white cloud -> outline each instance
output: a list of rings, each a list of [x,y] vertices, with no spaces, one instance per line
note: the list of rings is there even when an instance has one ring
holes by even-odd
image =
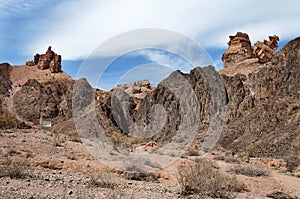
[[[28,12],[33,9],[39,7],[43,5],[48,2],[45,0],[41,0],[37,1],[31,0],[0,0],[0,18],[8,17],[13,16],[20,14],[20,12],[25,13],[23,12]]]
[[[174,71],[174,68],[166,66],[167,65],[151,64],[144,64],[135,67],[131,69],[125,73],[120,77],[116,83],[116,85],[118,84],[122,84],[137,81],[137,77],[141,80],[149,80],[152,84],[156,85],[161,81],[167,77],[168,77],[168,75]]]
[[[36,24],[37,28],[42,28],[47,29],[47,32],[36,36],[34,41],[29,41],[25,53],[31,55],[36,52],[42,52],[51,44],[57,52],[63,55],[63,58],[69,60],[74,59],[83,58],[90,54],[97,46],[114,36],[127,31],[142,28],[159,28],[172,30],[184,34],[202,44],[206,47],[226,47],[228,40],[228,35],[234,34],[238,31],[243,31],[248,32],[254,43],[257,40],[267,39],[269,34],[277,34],[283,39],[291,39],[291,37],[299,36],[300,28],[298,24],[300,20],[300,1],[287,0],[285,1],[263,1],[259,0],[245,1],[236,0],[224,1],[188,0],[184,1],[180,0],[166,0],[162,1],[158,0],[117,0],[113,1],[105,0],[91,0],[89,1],[64,1],[60,4],[59,1],[52,5],[54,7],[49,14],[49,18],[46,23],[40,24]],[[131,45],[134,41],[123,41],[110,49],[112,51],[117,50],[121,45]],[[1,0],[0,9],[7,6]],[[12,6],[15,1],[10,1]]]
[[[174,71],[175,70],[180,70],[185,73],[191,72],[189,71],[194,68],[192,65],[182,58],[178,56],[170,54],[170,53],[164,51],[156,50],[141,50],[137,52],[137,54],[142,55],[153,62],[158,64],[164,66],[168,67]]]

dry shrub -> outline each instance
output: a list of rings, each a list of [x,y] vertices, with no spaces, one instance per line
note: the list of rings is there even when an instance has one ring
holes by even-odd
[[[88,187],[91,188],[101,188],[114,189],[117,185],[116,183],[112,182],[110,177],[107,175],[102,174],[98,174],[94,173],[94,174],[90,176],[90,178],[88,182]]]
[[[9,177],[12,179],[20,179],[25,178],[28,174],[28,165],[23,162],[13,162],[10,160],[6,160],[5,165],[1,166],[0,167],[0,178],[3,177]]]
[[[239,166],[235,166],[228,170],[230,171],[227,172],[244,175],[252,177],[267,176],[271,173],[266,169],[265,168],[254,165],[247,165],[241,166],[243,165],[237,165]]]
[[[7,110],[5,110],[7,109],[3,110],[3,112],[0,116],[0,129],[5,129],[16,128],[18,126],[18,122],[14,115]]]
[[[225,156],[221,155],[217,155],[219,156],[214,156],[213,159],[215,160],[224,161],[225,160]]]
[[[231,163],[240,164],[241,162],[240,160],[236,158],[231,156],[226,156],[221,155],[213,157],[214,161],[215,160],[223,161],[227,163]]]
[[[178,167],[178,181],[181,187],[181,193],[184,195],[192,194],[198,197],[203,198],[211,197],[216,198],[234,198],[235,192],[240,192],[244,190],[245,186],[238,181],[235,177],[230,177],[226,175],[221,174],[219,170],[217,170],[211,162],[201,161],[202,162],[184,163]]]
[[[143,169],[136,165],[129,165],[125,168],[124,175],[127,180],[148,181],[146,182],[157,182],[158,180],[158,176],[153,173],[154,172],[144,171]]]
[[[241,164],[240,163],[242,162],[240,160],[234,157],[228,156],[226,156],[224,161],[227,163]]]
[[[284,158],[285,161],[287,166],[287,170],[290,172],[292,172],[299,167],[300,163],[300,137],[298,137],[294,142],[291,147],[290,151]]]
[[[57,140],[59,136],[62,137],[68,138],[68,140],[75,142],[82,142],[77,130],[76,129],[75,125],[72,119],[69,119],[69,120],[62,122],[59,123],[54,125],[51,129],[53,135]]]

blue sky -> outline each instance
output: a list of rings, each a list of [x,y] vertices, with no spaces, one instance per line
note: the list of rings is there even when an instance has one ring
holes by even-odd
[[[215,65],[218,69],[222,68],[221,57],[223,53],[227,48],[228,36],[240,31],[248,33],[253,44],[258,40],[268,39],[269,35],[277,34],[280,38],[280,47],[290,40],[300,35],[300,1],[296,0],[274,1],[263,1],[259,0],[245,1],[230,0],[226,1],[182,0],[117,0],[113,1],[107,0],[95,0],[83,1],[75,0],[53,1],[45,0],[0,0],[0,62],[8,62],[14,65],[21,65],[32,58],[35,53],[43,53],[50,44],[54,51],[63,56],[63,70],[72,76],[79,78],[78,70],[87,58],[103,43],[124,32],[145,28],[153,28],[170,30],[181,34],[197,42],[208,54],[211,58],[211,64]],[[155,84],[173,70],[182,69],[183,62],[181,58],[169,52],[163,52],[159,50],[137,50],[133,48],[131,52],[119,56],[102,75],[99,82],[93,85],[107,90],[118,83],[135,80],[149,76],[150,80]],[[118,54],[118,49],[124,47],[129,48],[139,40],[133,39],[109,46],[107,50],[112,54]],[[102,53],[97,59],[100,63],[111,54]],[[166,50],[169,44],[176,41],[171,37],[165,40]],[[85,74],[87,79],[96,74]],[[185,68],[190,69],[191,65],[187,62]]]

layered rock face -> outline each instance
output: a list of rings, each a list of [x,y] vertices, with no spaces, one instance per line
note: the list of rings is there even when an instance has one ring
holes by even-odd
[[[269,41],[265,40],[263,42],[257,41],[252,47],[248,34],[240,32],[237,32],[235,36],[229,36],[230,40],[228,43],[228,50],[223,54],[222,59],[224,63],[224,67],[226,68],[228,67],[232,67],[241,62],[247,59],[257,58],[259,63],[266,63],[271,60],[278,46],[279,37],[275,35],[269,37]]]
[[[230,40],[228,43],[228,50],[223,54],[222,59],[224,63],[224,67],[227,67],[233,65],[246,59],[254,58],[250,40],[248,34],[240,32],[237,32],[235,36],[229,36]]]
[[[28,66],[32,66],[37,65],[38,68],[42,70],[49,69],[52,73],[56,73],[61,72],[61,55],[58,55],[51,50],[51,46],[49,46],[48,49],[45,54],[36,54],[33,61],[30,61],[26,62],[27,67]]]
[[[271,60],[272,56],[273,58],[274,53],[278,47],[278,45],[279,37],[275,35],[271,36],[269,36],[269,41],[265,40],[262,42],[258,41],[254,44],[253,48],[253,52],[257,58],[258,58],[260,63],[266,63]]]

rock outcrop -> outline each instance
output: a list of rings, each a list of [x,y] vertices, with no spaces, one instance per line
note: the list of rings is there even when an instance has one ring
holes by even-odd
[[[74,80],[64,79],[58,79],[41,83],[33,79],[30,79],[22,86],[21,90],[16,93],[13,100],[14,100],[15,110],[20,117],[25,120],[31,122],[36,125],[38,125],[42,114],[44,119],[52,121],[53,123],[57,123],[71,118],[72,114],[72,105],[71,101],[72,97],[72,88]]]
[[[10,68],[11,66],[7,63],[3,63],[1,64],[0,65],[0,114],[2,114],[2,101],[5,96],[9,95],[9,91],[11,88],[12,81],[11,83],[9,76]]]
[[[219,145],[235,154],[242,156],[246,155],[256,157],[271,157],[273,158],[300,157],[295,151],[299,151],[300,143],[299,145],[300,119],[300,86],[300,66],[299,52],[300,46],[300,38],[297,38],[286,45],[280,52],[273,56],[269,63],[256,71],[245,74],[239,74],[228,76],[222,73],[222,77],[226,91],[227,100],[225,120],[226,124],[219,140]],[[196,69],[187,74],[183,74],[179,72],[172,73],[169,77],[161,82],[154,91],[145,96],[138,111],[135,106],[134,100],[125,94],[119,93],[115,96],[121,95],[120,99],[128,99],[125,101],[113,101],[111,92],[104,95],[107,97],[101,98],[98,102],[102,108],[100,112],[112,122],[106,122],[106,126],[113,125],[115,129],[121,128],[126,131],[124,122],[129,117],[139,126],[144,127],[150,124],[151,118],[149,111],[154,105],[159,104],[166,110],[166,122],[159,117],[154,124],[162,127],[159,133],[152,137],[151,139],[160,143],[172,138],[174,132],[176,132],[183,121],[181,108],[182,103],[187,104],[191,103],[183,99],[179,100],[178,96],[184,96],[180,89],[184,81],[179,79],[178,75],[182,76],[190,82],[197,96],[199,103],[198,109],[200,121],[198,139],[194,144],[200,146],[203,139],[200,132],[205,132],[210,122],[211,98],[204,80],[199,71]],[[120,114],[123,107],[127,107],[128,112],[123,113],[122,117],[116,117],[110,112],[115,108]],[[112,101],[120,106],[112,108]],[[159,115],[163,118],[164,115],[158,111]],[[182,93],[179,95],[174,93]]]
[[[253,51],[251,46],[251,42],[247,33],[237,32],[235,36],[229,36],[230,40],[228,43],[228,50],[223,54],[222,59],[224,63],[224,68],[229,67],[237,63],[245,60],[246,59],[254,58]]]
[[[36,54],[33,61],[27,61],[26,64],[28,66],[32,66],[37,65],[38,68],[42,70],[44,70],[49,69],[52,73],[56,73],[61,72],[61,55],[58,55],[51,50],[51,46],[49,46],[48,49],[45,54]]]
[[[253,52],[256,57],[258,58],[260,63],[265,63],[271,60],[271,59],[275,53],[275,52],[278,47],[278,45],[279,37],[275,35],[271,36],[269,36],[269,41],[265,40],[262,42],[258,41],[254,44],[253,48]]]
[[[259,62],[260,63],[264,63],[262,64],[269,62],[275,53],[275,52],[278,47],[278,45],[279,37],[275,35],[271,36],[269,36],[270,41],[264,40],[263,42],[257,41],[252,47],[248,34],[240,32],[237,32],[235,36],[229,36],[230,40],[228,43],[228,50],[223,54],[222,59],[224,64],[224,68],[231,67],[232,67],[241,62],[247,59],[257,58]]]
[[[142,81],[133,82],[133,83],[117,85],[117,87],[113,90],[120,90],[126,92],[133,100],[135,104],[135,109],[138,110],[140,109],[141,103],[145,97],[147,95],[154,91],[155,87],[153,85],[152,86],[148,80],[140,80]]]

